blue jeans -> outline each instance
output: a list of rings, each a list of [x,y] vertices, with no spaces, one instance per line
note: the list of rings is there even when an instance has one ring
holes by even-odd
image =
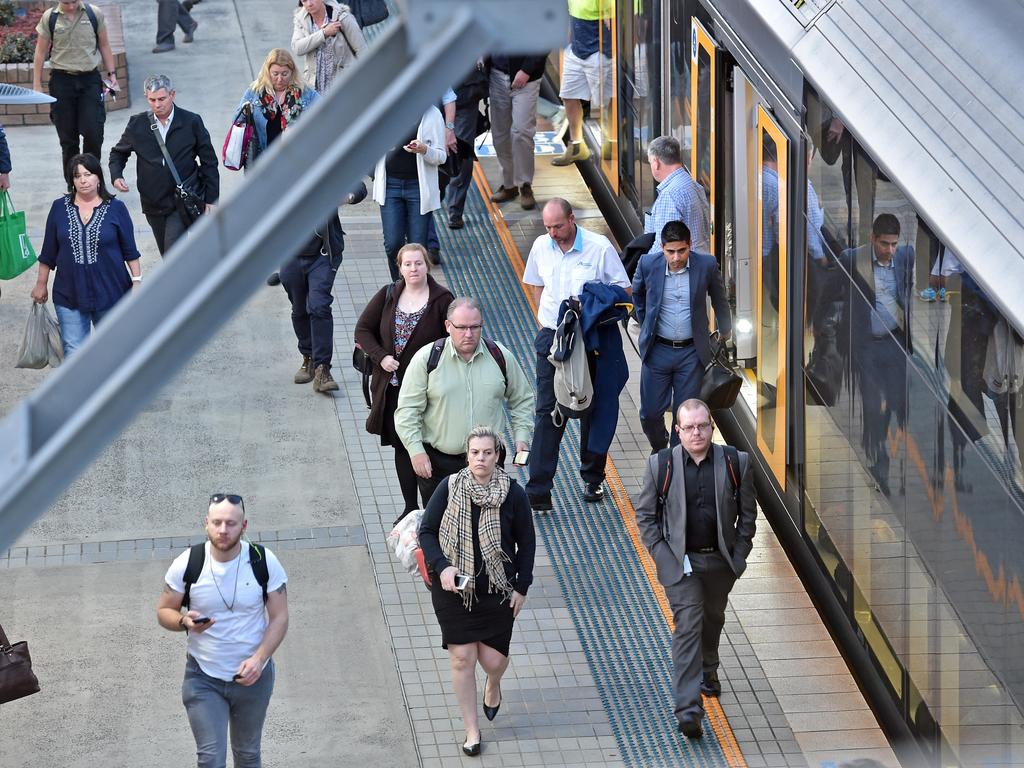
[[[332,360],[333,336],[332,289],[336,274],[327,257],[320,255],[315,257],[303,256],[297,257],[280,271],[280,279],[291,303],[292,309],[291,316],[300,354],[312,356],[314,366],[325,365],[330,369]]]
[[[90,334],[91,328],[99,323],[109,310],[93,312],[82,312],[55,304],[54,306],[59,325],[63,351],[65,358],[80,348]]]
[[[419,180],[388,178],[386,182],[386,193],[385,202],[381,209],[381,216],[385,249],[392,280],[398,280],[399,274],[395,260],[401,247],[408,243],[418,243],[426,245],[428,234],[428,224],[431,214],[420,214]]]
[[[203,672],[194,658],[189,655],[182,687],[182,698],[196,743],[199,768],[226,768],[228,733],[230,724],[231,744],[235,768],[261,768],[261,739],[266,713],[273,690],[275,673],[273,659],[268,663],[258,681],[250,687],[210,677]]]
[[[555,331],[547,328],[540,328],[535,339],[537,382],[535,425],[533,441],[529,458],[529,480],[526,486],[527,494],[532,497],[546,497],[550,495],[557,466],[561,440],[564,434],[568,420],[563,420],[561,427],[555,426],[550,415],[556,402],[553,386],[555,369],[547,359]],[[590,417],[589,413],[580,420],[581,435],[580,446],[580,475],[586,483],[599,483],[604,480],[607,455],[585,450],[589,439]]]
[[[664,424],[663,413],[671,409],[675,422],[675,413],[681,403],[688,399],[699,397],[702,383],[702,368],[694,346],[678,348],[654,342],[642,364],[640,386],[640,421],[643,429],[654,451],[666,447],[669,443]],[[671,445],[679,443],[677,434],[673,429]]]

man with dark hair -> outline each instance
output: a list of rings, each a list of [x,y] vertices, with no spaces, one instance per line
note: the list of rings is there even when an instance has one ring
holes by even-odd
[[[874,219],[869,245],[842,252],[841,261],[866,300],[854,292],[850,328],[852,335],[852,367],[862,398],[863,445],[871,473],[880,491],[887,496],[890,492],[889,479],[888,428],[894,415],[899,428],[906,423],[907,407],[906,352],[909,335],[909,300],[913,285],[914,248],[909,245],[899,246],[901,227],[898,219],[893,214],[883,213]]]
[[[664,415],[670,408],[674,413],[683,401],[700,396],[703,369],[711,360],[707,300],[710,295],[718,326],[724,339],[731,335],[731,313],[717,263],[713,256],[690,250],[690,229],[681,221],[670,221],[662,228],[660,249],[641,257],[633,279],[633,298],[637,319],[641,326],[638,345],[641,358],[640,411],[641,425],[654,453],[668,444]],[[679,441],[673,432],[673,445]]]
[[[647,150],[652,177],[658,182],[657,195],[649,213],[645,218],[645,232],[659,235],[666,224],[671,221],[681,221],[690,229],[693,249],[703,253],[711,253],[710,239],[711,233],[710,210],[707,194],[703,187],[692,178],[682,163],[680,144],[674,137],[662,136],[651,141]],[[659,250],[657,239],[651,249],[652,253]]]
[[[709,409],[702,400],[684,400],[676,414],[676,430],[682,444],[648,458],[642,489],[635,503],[636,519],[643,542],[655,563],[659,579],[671,607],[675,626],[672,639],[674,711],[680,731],[688,738],[701,738],[704,712],[701,695],[716,696],[721,694],[719,645],[729,592],[746,568],[756,528],[756,500],[749,456],[728,446],[712,444],[714,426]]]
[[[288,629],[287,576],[276,556],[268,548],[243,541],[247,524],[242,496],[231,493],[212,494],[204,524],[208,540],[179,554],[166,572],[164,588],[157,607],[158,624],[168,631],[188,633],[186,664],[181,696],[196,741],[199,768],[225,765],[229,731],[235,766],[260,766],[262,728],[274,686],[275,669],[272,657]]]
[[[156,135],[158,131],[181,179],[189,188],[204,195],[207,211],[212,209],[219,196],[218,158],[207,130],[200,116],[175,105],[176,92],[170,79],[165,75],[155,75],[145,79],[144,92],[150,109],[132,116],[118,142],[110,151],[109,172],[114,188],[126,194],[130,189],[123,176],[126,164],[133,152],[137,158],[137,178],[142,209],[152,229],[162,256],[184,233],[188,226],[178,209],[175,181],[166,163]]]

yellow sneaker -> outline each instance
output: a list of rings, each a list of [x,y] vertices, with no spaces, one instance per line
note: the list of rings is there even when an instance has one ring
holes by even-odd
[[[551,161],[552,166],[567,166],[577,162],[586,160],[590,158],[591,154],[585,143],[581,142],[579,143],[570,143],[562,154]]]

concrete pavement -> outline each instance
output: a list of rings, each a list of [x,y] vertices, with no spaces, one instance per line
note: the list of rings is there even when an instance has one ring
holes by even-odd
[[[163,536],[188,537],[198,534],[208,495],[217,490],[244,494],[252,531],[362,525],[335,402],[290,381],[299,361],[283,290],[266,288],[176,378],[168,382],[148,409],[16,544],[34,553],[85,544],[118,548],[116,543]],[[0,571],[0,620],[14,639],[28,639],[44,692],[0,708],[0,763],[4,768],[188,765],[195,749],[180,700],[184,637],[158,628],[154,611],[164,571],[178,549],[124,562],[54,566],[52,558],[29,561],[29,567]],[[276,657],[280,672],[265,731],[265,761],[278,766],[356,766],[387,753],[391,764],[406,766],[418,763],[369,558],[364,546],[334,545],[308,552],[287,551],[285,541],[278,552],[290,578],[291,630]],[[195,43],[159,56],[150,53],[155,37],[156,3],[122,3],[132,88],[132,108],[107,117],[104,152],[117,140],[130,114],[146,108],[141,85],[148,74],[166,73],[175,81],[178,105],[202,114],[218,153],[234,109],[270,47],[289,47],[293,4],[261,0],[208,0],[193,10],[200,25]],[[13,197],[26,216],[37,250],[51,200],[63,193],[57,137],[51,126],[14,128],[7,132],[14,159]],[[0,415],[7,413],[49,373],[13,369],[35,277],[35,269],[0,286]],[[133,215],[145,274],[163,268],[134,190],[134,161],[125,177],[133,191],[121,196]],[[231,196],[243,175],[221,170],[222,197]]]

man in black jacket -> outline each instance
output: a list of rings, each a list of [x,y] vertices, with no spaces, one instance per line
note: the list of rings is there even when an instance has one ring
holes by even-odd
[[[145,80],[144,91],[151,110],[132,115],[122,136],[110,152],[109,171],[114,187],[121,192],[128,192],[129,188],[123,177],[124,169],[132,152],[136,153],[138,185],[143,211],[153,231],[162,256],[185,231],[188,225],[178,210],[173,176],[164,159],[155,132],[159,130],[180,178],[185,186],[203,198],[208,213],[219,197],[218,159],[208,132],[199,115],[174,106],[175,93],[170,79],[164,75],[154,75]]]
[[[538,96],[546,58],[542,56],[494,56],[491,61],[489,90],[491,129],[494,148],[502,170],[503,183],[490,199],[495,202],[504,202],[519,196],[521,207],[526,210],[533,209],[536,203],[532,189],[534,170],[534,138],[536,131]]]

